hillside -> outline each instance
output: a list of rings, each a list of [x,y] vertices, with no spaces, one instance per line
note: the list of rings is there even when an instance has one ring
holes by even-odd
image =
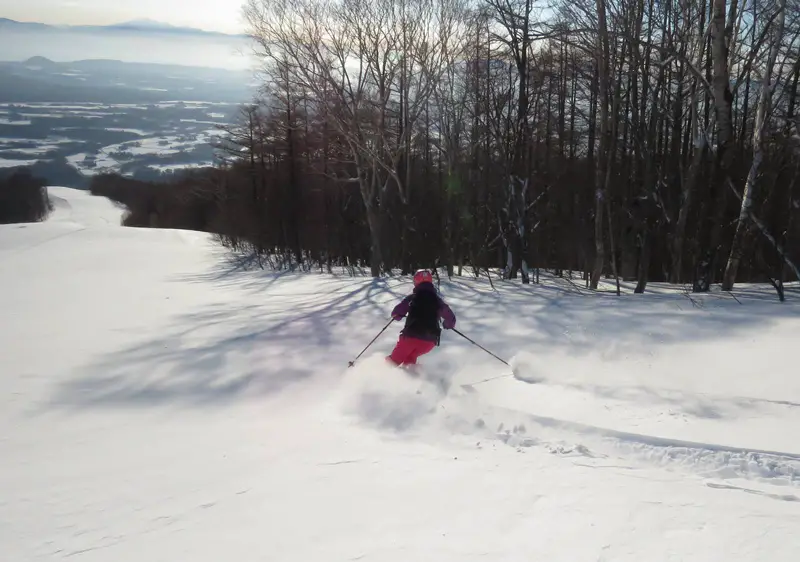
[[[4,559],[105,561],[180,560],[373,561],[377,562],[505,560],[590,561],[795,561],[800,554],[800,386],[794,350],[800,327],[800,289],[794,284],[781,304],[768,287],[740,285],[732,296],[716,293],[687,297],[679,288],[651,284],[646,295],[589,293],[580,282],[550,277],[533,286],[461,278],[442,282],[441,292],[458,316],[458,329],[515,365],[516,373],[450,331],[424,363],[423,381],[383,365],[400,328],[393,325],[351,370],[346,366],[386,323],[390,309],[410,290],[408,279],[248,271],[231,261],[204,233],[119,227],[123,210],[86,192],[52,187],[55,211],[45,223],[0,226],[0,307],[6,319],[0,332],[3,376],[0,380],[0,538]]]

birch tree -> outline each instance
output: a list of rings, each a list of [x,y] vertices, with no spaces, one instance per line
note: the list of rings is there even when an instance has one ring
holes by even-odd
[[[753,134],[753,158],[744,189],[736,229],[725,272],[722,286],[723,290],[729,291],[733,289],[741,257],[744,237],[749,224],[752,211],[754,194],[759,178],[759,171],[764,158],[766,126],[771,109],[774,86],[773,75],[775,65],[784,36],[784,29],[786,6],[786,0],[777,0],[777,17],[771,33],[769,52],[761,81],[761,88],[758,106],[756,112]]]
[[[711,37],[713,76],[712,87],[716,128],[716,155],[712,179],[709,183],[709,192],[703,220],[700,226],[700,250],[697,257],[694,287],[694,292],[707,292],[711,286],[718,249],[725,197],[724,188],[730,164],[734,156],[733,145],[734,140],[733,123],[733,102],[729,66],[729,56],[731,52],[734,26],[738,11],[738,0],[731,0],[730,10],[726,14],[727,0],[712,0]]]
[[[591,276],[591,289],[597,289],[602,274],[605,256],[603,223],[607,183],[610,171],[609,166],[610,153],[609,148],[611,133],[609,115],[609,87],[610,59],[609,36],[606,15],[606,0],[596,0],[598,29],[597,34],[596,60],[598,76],[599,134],[599,146],[595,174],[595,211],[594,218],[595,256]]]

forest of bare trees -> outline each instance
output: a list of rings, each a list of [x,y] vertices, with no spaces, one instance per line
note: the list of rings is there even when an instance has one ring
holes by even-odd
[[[800,70],[800,0],[249,0],[245,12],[256,52],[263,62],[261,96],[242,109],[240,122],[226,130],[225,161],[201,191],[215,200],[215,229],[231,248],[248,250],[293,267],[365,266],[376,276],[395,270],[408,272],[424,265],[472,275],[500,267],[505,277],[535,283],[538,270],[581,272],[592,288],[604,277],[637,281],[637,291],[644,291],[648,280],[688,284],[701,293],[717,282],[727,289],[744,280],[779,283],[800,277],[800,117],[797,105]]]

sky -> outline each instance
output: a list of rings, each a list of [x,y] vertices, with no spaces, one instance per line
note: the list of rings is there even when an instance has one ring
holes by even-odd
[[[244,26],[241,10],[242,0],[42,0],[0,0],[0,17],[29,22],[37,22],[56,25],[62,24],[73,25],[106,25],[141,19],[150,19],[179,26],[185,26],[228,33],[244,33]]]

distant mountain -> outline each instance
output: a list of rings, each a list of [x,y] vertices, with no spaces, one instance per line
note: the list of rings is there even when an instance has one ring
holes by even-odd
[[[59,65],[53,61],[47,58],[40,56],[34,56],[27,60],[22,63],[27,67],[32,68],[51,69],[55,68]]]
[[[0,17],[0,28],[5,26],[12,27],[10,26],[21,27],[44,29],[49,27],[53,27],[45,24],[33,22],[21,22],[5,18]]]
[[[143,18],[118,24],[116,26],[120,26],[138,28],[165,29],[175,29],[178,27],[171,24],[161,22],[147,18]]]
[[[67,25],[51,25],[34,22],[22,22],[6,18],[0,18],[0,29],[6,27],[23,29],[27,28],[45,31],[49,29],[62,31],[69,30],[91,32],[101,32],[130,31],[146,34],[158,34],[191,35],[199,36],[241,38],[246,36],[243,34],[229,34],[186,27],[180,27],[169,24],[148,19],[136,20],[106,26],[84,25],[71,26]]]

